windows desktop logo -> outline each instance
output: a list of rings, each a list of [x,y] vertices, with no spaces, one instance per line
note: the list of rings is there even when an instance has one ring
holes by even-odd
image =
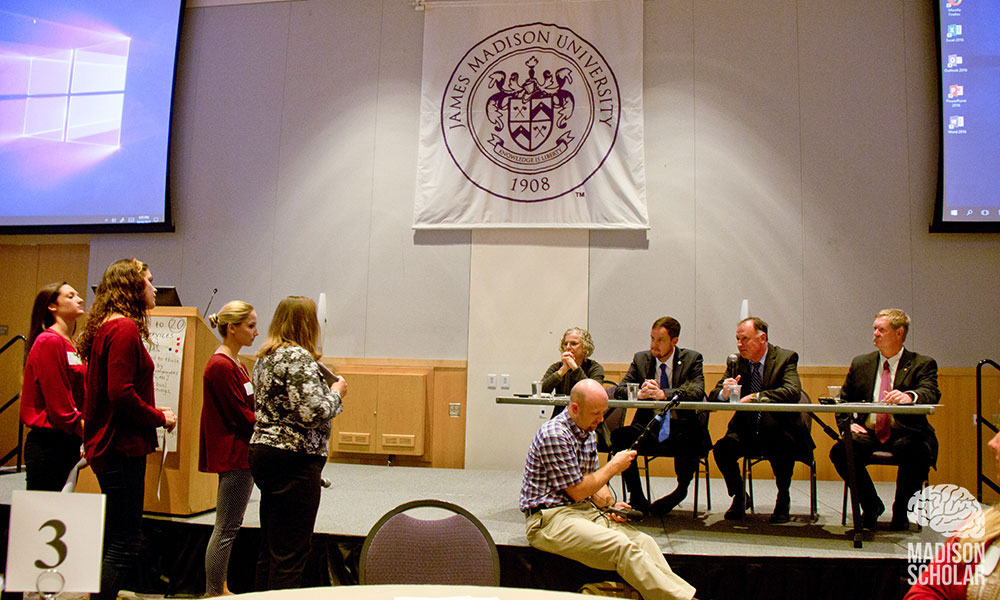
[[[74,26],[72,41],[56,35],[27,43],[0,43],[0,104],[4,105],[1,134],[8,139],[17,137],[58,142],[87,144],[117,148],[121,137],[125,84],[131,38],[97,31],[81,31]],[[35,21],[50,31],[67,27]],[[67,47],[67,41],[83,42],[81,46]]]

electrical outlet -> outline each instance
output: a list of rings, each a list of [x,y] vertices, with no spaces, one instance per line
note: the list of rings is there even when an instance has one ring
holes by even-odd
[[[539,418],[540,419],[544,420],[548,418],[548,413],[547,415],[548,408],[544,407],[540,409]]]
[[[496,389],[497,385],[497,374],[487,374],[487,387],[490,389]]]
[[[456,418],[461,416],[461,403],[449,403],[449,416],[452,417],[456,417]]]
[[[500,387],[503,389],[510,389],[510,374],[501,374],[500,379]]]

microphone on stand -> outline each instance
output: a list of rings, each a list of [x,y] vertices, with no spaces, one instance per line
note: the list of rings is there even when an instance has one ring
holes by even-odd
[[[218,290],[217,288],[214,288],[212,294],[204,312],[203,311],[203,315],[207,318],[209,311],[211,305]]]
[[[647,424],[645,428],[628,449],[629,450],[636,450],[639,444],[648,433],[654,429],[654,424],[658,425],[655,430],[659,431],[659,426],[663,421],[667,412],[679,403],[682,392],[678,389],[673,396],[668,402]]]
[[[736,353],[728,355],[726,362],[726,373],[727,377],[732,378],[736,378],[738,371],[738,363],[739,357]]]

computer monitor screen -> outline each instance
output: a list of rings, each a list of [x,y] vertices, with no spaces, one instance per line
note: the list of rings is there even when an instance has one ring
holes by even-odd
[[[4,0],[0,5],[0,233],[59,232],[173,231],[167,187],[167,164],[172,95],[183,0]]]

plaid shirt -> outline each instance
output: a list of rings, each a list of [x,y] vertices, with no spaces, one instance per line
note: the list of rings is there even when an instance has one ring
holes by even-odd
[[[593,432],[586,432],[579,428],[571,418],[568,411],[563,411],[540,428],[534,437],[528,453],[518,507],[523,511],[538,507],[550,507],[570,504],[574,502],[564,490],[580,482],[584,476],[597,470],[598,464],[596,436]]]

